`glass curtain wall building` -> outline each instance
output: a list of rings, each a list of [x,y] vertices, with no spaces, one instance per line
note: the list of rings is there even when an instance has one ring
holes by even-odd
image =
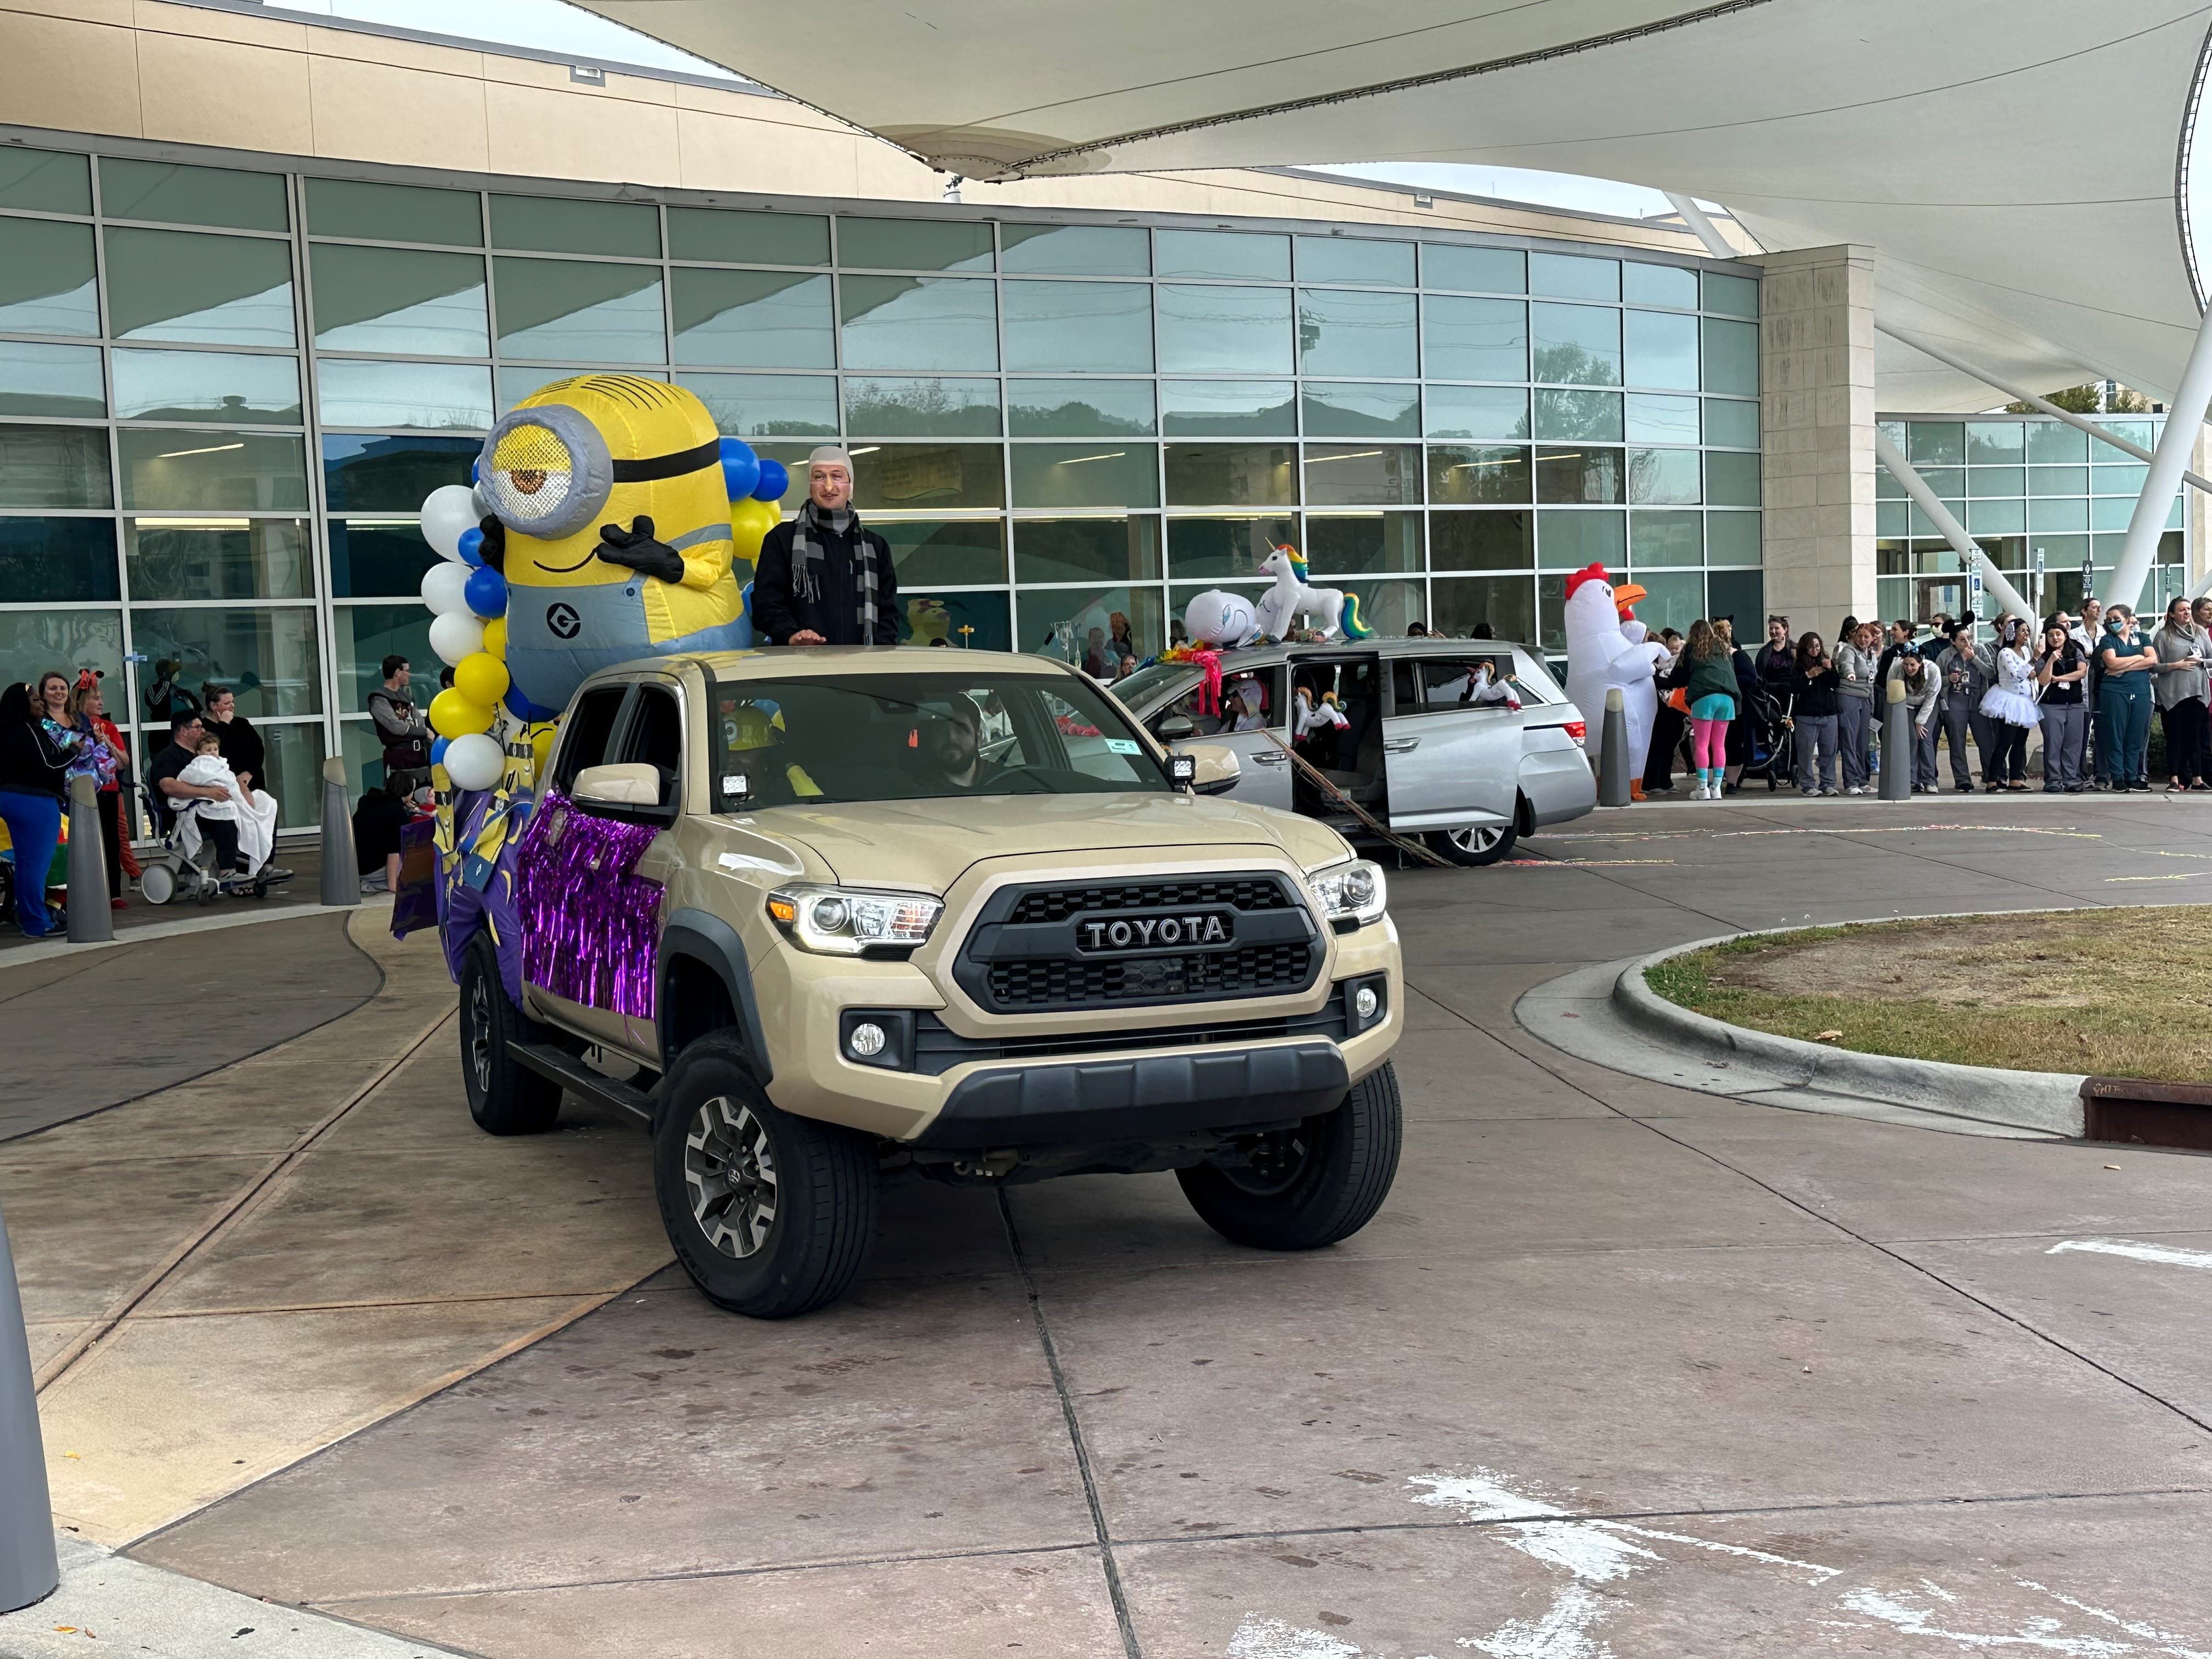
[[[1985,416],[1884,416],[1878,424],[1992,561],[2043,616],[2059,607],[2078,612],[2087,575],[2102,592],[2117,564],[2148,467],[2132,455],[2046,415]],[[1877,592],[1881,617],[1925,623],[1938,613],[1957,617],[1967,608],[1966,579],[1958,554],[1887,470],[1877,470]],[[2151,617],[2186,588],[2187,550],[2183,497],[2176,499],[2139,607]],[[2156,447],[2164,416],[2101,417],[2099,423],[2147,449]]]
[[[86,664],[107,673],[111,713],[145,725],[159,664],[189,686],[220,680],[268,736],[286,824],[313,823],[319,759],[341,744],[357,782],[380,775],[363,702],[387,651],[435,676],[417,584],[432,560],[414,515],[430,489],[463,481],[488,423],[538,386],[585,368],[668,376],[699,392],[724,430],[789,462],[834,438],[854,452],[860,508],[895,548],[909,636],[1083,658],[1124,618],[1139,657],[1162,648],[1190,594],[1212,585],[1258,592],[1257,562],[1279,541],[1306,551],[1316,581],[1352,589],[1379,631],[1492,629],[1557,649],[1565,573],[1598,560],[1635,574],[1652,626],[1761,610],[1758,282],[1734,269],[1662,255],[1357,225],[1200,228],[1170,222],[1028,222],[975,209],[806,203],[773,211],[461,188],[11,148],[0,152],[0,675]]]

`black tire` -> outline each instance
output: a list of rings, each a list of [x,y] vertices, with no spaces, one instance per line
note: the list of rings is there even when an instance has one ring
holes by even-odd
[[[680,1263],[702,1292],[720,1307],[756,1318],[782,1319],[810,1312],[841,1297],[859,1275],[873,1239],[878,1201],[878,1161],[873,1140],[848,1128],[784,1113],[767,1099],[735,1035],[717,1032],[685,1047],[669,1075],[654,1132],[654,1185],[665,1230]]]
[[[1517,842],[1518,829],[1517,823],[1425,833],[1424,839],[1430,849],[1453,864],[1465,867],[1477,867],[1498,863],[1510,855]]]
[[[543,1030],[520,1012],[508,999],[500,974],[495,949],[486,934],[479,931],[465,949],[459,984],[460,1055],[468,1106],[474,1122],[487,1133],[501,1136],[542,1133],[554,1127],[562,1099],[560,1085],[519,1064],[507,1051],[509,1040],[535,1041]]]
[[[1234,1166],[1204,1164],[1178,1170],[1177,1178],[1194,1210],[1209,1226],[1234,1243],[1267,1250],[1306,1250],[1328,1246],[1360,1231],[1378,1211],[1390,1189],[1398,1164],[1402,1134],[1401,1099],[1393,1066],[1388,1062],[1354,1085],[1337,1110],[1306,1119],[1295,1129],[1268,1137],[1275,1155],[1264,1164]]]

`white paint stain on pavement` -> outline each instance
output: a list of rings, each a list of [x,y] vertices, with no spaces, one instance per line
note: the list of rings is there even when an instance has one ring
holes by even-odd
[[[2116,1644],[2094,1637],[2069,1637],[2058,1634],[2063,1626],[2057,1619],[2036,1618],[2027,1620],[2021,1630],[2008,1633],[1986,1633],[1954,1628],[1936,1621],[1942,1616],[1932,1610],[1915,1607],[1875,1589],[1863,1588],[1849,1591],[1841,1598],[1844,1607],[1886,1623],[1901,1634],[1926,1637],[1964,1649],[2023,1649],[2072,1656],[2078,1659],[2103,1659],[2138,1652],[2133,1644]]]
[[[2148,1262],[2212,1270],[2212,1252],[2113,1239],[2067,1240],[2051,1247],[2045,1254],[2058,1254],[2074,1252],[2108,1255]]]
[[[1808,1578],[1810,1589],[1838,1577],[1845,1570],[1694,1534],[1576,1513],[1488,1468],[1409,1477],[1414,1503],[1453,1512],[1486,1539],[1504,1545],[1551,1570],[1552,1597],[1541,1612],[1507,1620],[1486,1635],[1453,1637],[1450,1646],[1496,1659],[1618,1659],[1600,1626],[1634,1610],[1641,1577],[1686,1566],[1689,1559],[1649,1547],[1668,1546]],[[1976,1614],[1960,1595],[1930,1577],[1908,1590],[1861,1583],[1842,1593],[1832,1605],[1839,1615],[1816,1621],[1830,1630],[1917,1639],[1883,1646],[1884,1652],[2000,1650],[2057,1655],[2076,1659],[2212,1659],[2212,1647],[2021,1577],[2011,1583],[2104,1628],[2088,1632],[2051,1613],[2021,1614],[2016,1604],[2000,1618]],[[1256,1613],[1247,1614],[1227,1648],[1228,1659],[1392,1659],[1327,1631],[1306,1629]],[[2052,1250],[2092,1250],[2212,1267],[2212,1254],[2113,1240],[2064,1243]]]
[[[1460,1638],[1456,1645],[1501,1659],[1612,1659],[1612,1649],[1587,1632],[1606,1610],[1595,1594],[1578,1583],[1564,1587],[1546,1613],[1533,1620],[1511,1620],[1487,1638]]]

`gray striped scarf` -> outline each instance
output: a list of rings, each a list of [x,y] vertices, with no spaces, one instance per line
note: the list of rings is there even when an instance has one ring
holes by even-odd
[[[825,510],[810,498],[801,507],[793,524],[793,561],[794,586],[799,597],[808,605],[820,603],[827,551],[821,538],[825,532],[846,538],[854,561],[860,643],[873,645],[878,622],[878,574],[874,550],[861,533],[858,514],[849,508]]]

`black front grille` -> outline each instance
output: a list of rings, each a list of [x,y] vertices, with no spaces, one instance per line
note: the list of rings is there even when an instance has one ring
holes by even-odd
[[[1314,985],[1328,953],[1325,940],[1291,878],[1277,872],[1246,871],[1204,877],[1003,888],[988,900],[954,963],[955,978],[975,1002],[991,1012],[1012,1014],[1206,1002],[1295,994]]]
[[[1024,895],[1006,921],[1017,925],[1060,921],[1078,914],[1227,904],[1240,911],[1257,912],[1287,908],[1295,902],[1281,883],[1272,876],[1112,884],[1031,891]]]
[[[1310,949],[1304,943],[1281,943],[1186,955],[1094,959],[1028,960],[992,964],[988,979],[993,1003],[1002,1010],[1015,1011],[1199,998],[1235,998],[1281,994],[1304,988],[1310,978]]]

